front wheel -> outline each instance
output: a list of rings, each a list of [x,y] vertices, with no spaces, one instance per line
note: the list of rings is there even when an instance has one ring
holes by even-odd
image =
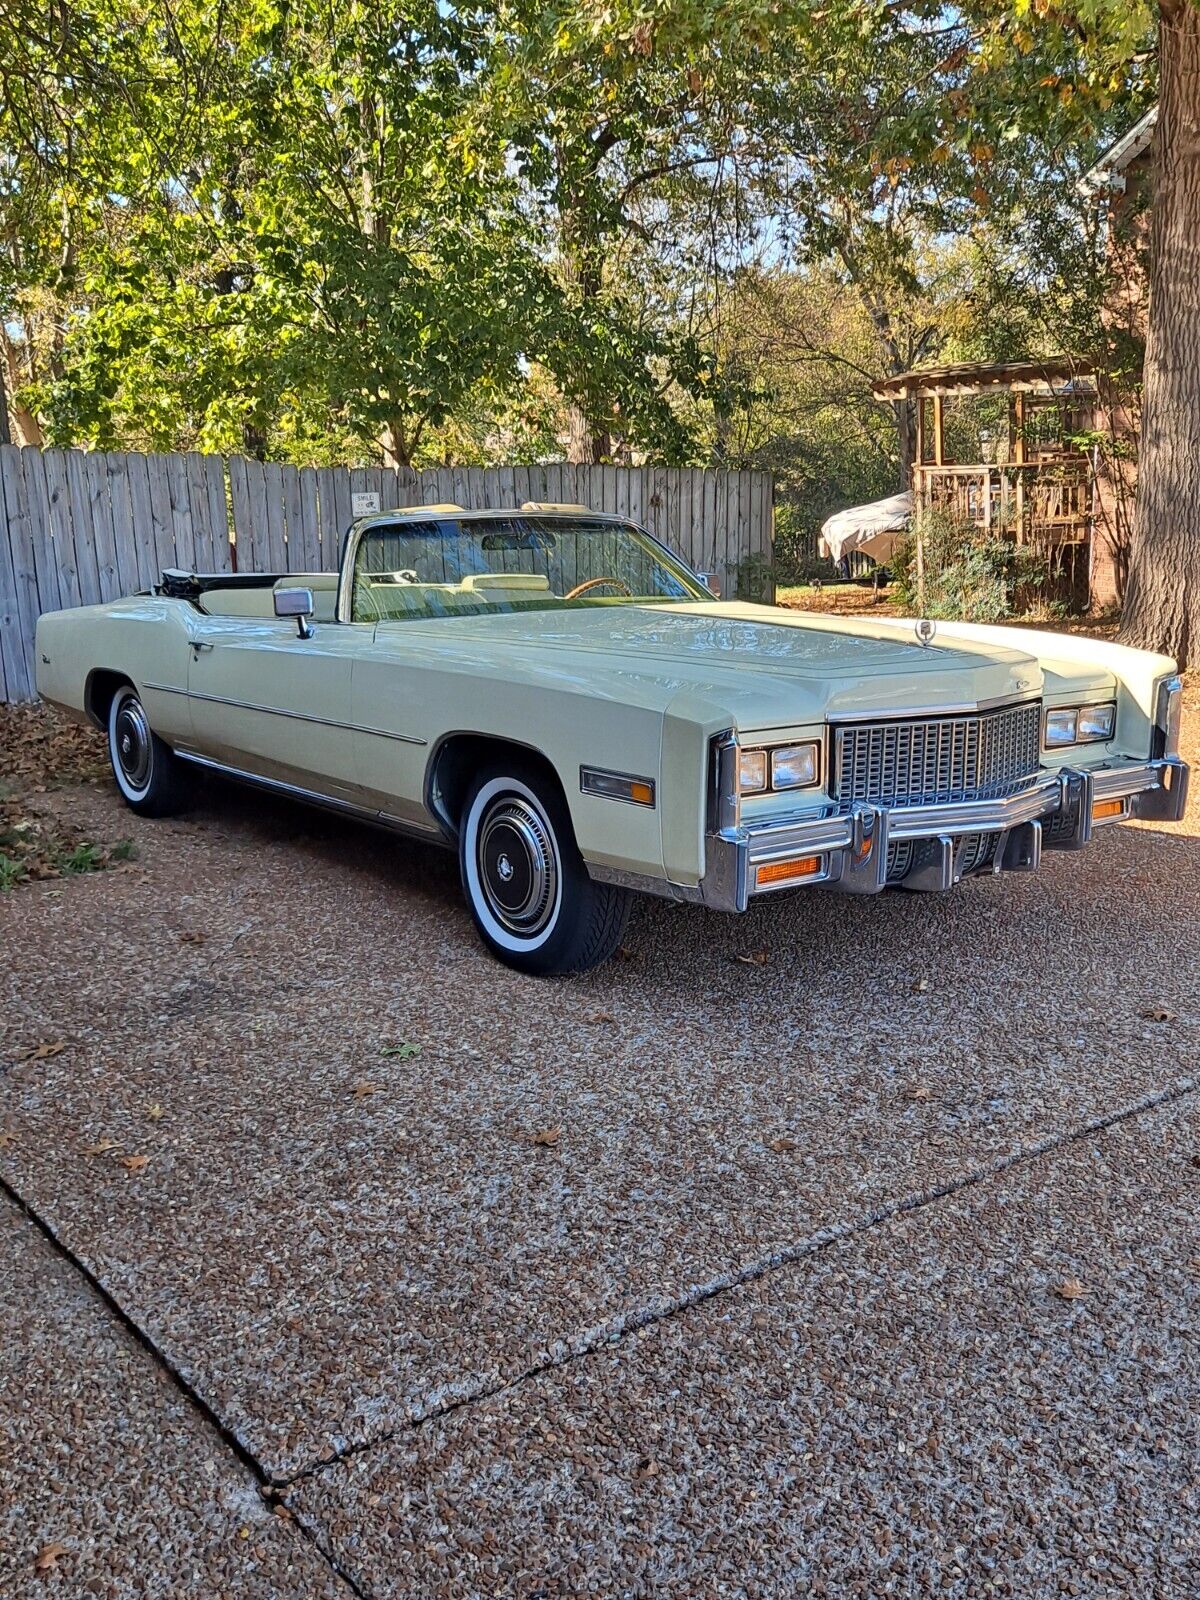
[[[127,684],[118,688],[111,701],[108,716],[108,742],[110,759],[117,786],[127,805],[136,812],[149,816],[167,816],[181,809],[185,799],[178,758],[151,729],[146,712],[135,689]]]
[[[591,880],[578,851],[567,808],[557,786],[537,772],[492,767],[476,777],[466,797],[459,830],[460,871],[468,904],[480,936],[500,961],[535,976],[587,971],[608,959],[618,945],[628,919],[631,897],[627,890]]]

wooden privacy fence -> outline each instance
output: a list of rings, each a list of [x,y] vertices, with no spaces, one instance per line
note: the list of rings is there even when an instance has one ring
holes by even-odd
[[[0,446],[0,702],[34,698],[34,627],[40,612],[108,600],[149,587],[167,566],[196,571],[315,571],[336,569],[345,528],[374,495],[380,509],[451,501],[466,508],[515,507],[526,501],[572,502],[627,517],[650,530],[699,570],[714,573],[722,594],[771,599],[773,481],[765,471],[720,472],[682,468],[555,465],[489,468],[440,468],[419,472],[370,468],[302,468],[197,454],[147,455]]]

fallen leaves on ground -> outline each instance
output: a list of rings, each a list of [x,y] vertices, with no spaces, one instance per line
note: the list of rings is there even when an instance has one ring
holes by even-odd
[[[1142,1019],[1162,1023],[1177,1021],[1177,1014],[1167,1007],[1160,1005],[1146,1005],[1141,1008],[1139,1014]]]
[[[360,1100],[378,1092],[378,1086],[371,1082],[365,1080],[355,1084],[352,1091],[355,1098]]]
[[[789,1136],[778,1136],[768,1141],[768,1148],[772,1151],[778,1153],[790,1152],[797,1148],[797,1141]]]
[[[41,1042],[24,1048],[17,1052],[16,1061],[43,1060],[59,1055],[66,1047],[65,1041],[58,1040],[50,1042]]]
[[[107,869],[132,859],[135,850],[131,839],[107,846],[86,839],[76,828],[51,814],[32,809],[23,801],[8,797],[0,799],[0,892],[35,882],[80,875]]]
[[[929,979],[923,976],[916,979],[912,986],[912,992],[916,994],[928,992],[930,986]]]
[[[403,1041],[396,1044],[382,1046],[381,1054],[387,1057],[394,1057],[404,1060],[419,1056],[421,1052],[421,1045],[414,1043]]]
[[[207,932],[197,930],[184,932],[180,936],[180,942],[186,944],[203,945],[207,940]]]
[[[43,1545],[34,1559],[33,1565],[35,1573],[42,1574],[54,1572],[60,1559],[70,1553],[68,1547],[57,1541]]]
[[[107,1138],[103,1138],[88,1146],[83,1147],[82,1152],[85,1156],[93,1157],[103,1155],[119,1148],[117,1141]]]
[[[736,955],[734,959],[739,964],[763,966],[769,961],[769,952],[765,950],[757,950],[748,953]]]
[[[1068,1275],[1056,1286],[1054,1292],[1061,1298],[1068,1301],[1073,1301],[1083,1298],[1088,1292],[1082,1281],[1076,1276]]]
[[[532,1136],[532,1143],[538,1146],[553,1147],[560,1142],[563,1129],[561,1124],[543,1129]]]
[[[150,1158],[142,1153],[120,1157],[121,1164],[131,1174],[136,1174],[144,1170],[148,1164]]]
[[[644,1481],[658,1476],[659,1468],[657,1462],[652,1458],[644,1457],[638,1462],[633,1475],[635,1481]]]
[[[104,777],[109,769],[104,734],[89,725],[80,724],[44,704],[28,705],[0,705],[0,778],[12,787],[37,788],[91,781]]]
[[[919,1103],[927,1103],[933,1099],[933,1091],[931,1087],[925,1084],[915,1084],[905,1089],[905,1098],[911,1101]]]
[[[156,1121],[161,1120],[164,1114],[162,1106],[158,1103],[154,1103],[147,1108],[146,1115],[149,1120]]]
[[[591,1025],[596,1025],[605,1024],[617,1026],[617,1019],[611,1014],[604,1011],[600,1011],[585,1016],[585,1022]]]

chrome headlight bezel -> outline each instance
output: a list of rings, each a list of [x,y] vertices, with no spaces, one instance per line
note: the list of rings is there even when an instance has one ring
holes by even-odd
[[[1043,719],[1042,742],[1044,750],[1052,751],[1092,743],[1108,743],[1115,737],[1117,708],[1114,700],[1071,706],[1047,708]]]
[[[776,745],[751,746],[740,749],[738,770],[740,795],[745,798],[770,793],[789,793],[818,788],[822,780],[822,741],[818,739],[791,741]],[[801,773],[789,781],[786,775],[789,762]]]
[[[1182,681],[1176,673],[1158,681],[1157,690],[1152,755],[1158,758],[1178,756],[1181,726],[1182,700]]]

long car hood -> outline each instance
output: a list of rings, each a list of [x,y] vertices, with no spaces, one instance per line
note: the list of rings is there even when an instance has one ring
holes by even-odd
[[[813,616],[761,605],[716,603],[662,606],[615,605],[568,611],[528,611],[400,624],[408,638],[418,628],[432,657],[491,654],[510,671],[540,669],[580,678],[601,690],[606,678],[645,699],[671,700],[680,695],[714,701],[744,727],[794,724],[838,714],[950,709],[1040,691],[1043,677],[1036,658],[1020,648],[959,638],[926,645],[869,619]]]

